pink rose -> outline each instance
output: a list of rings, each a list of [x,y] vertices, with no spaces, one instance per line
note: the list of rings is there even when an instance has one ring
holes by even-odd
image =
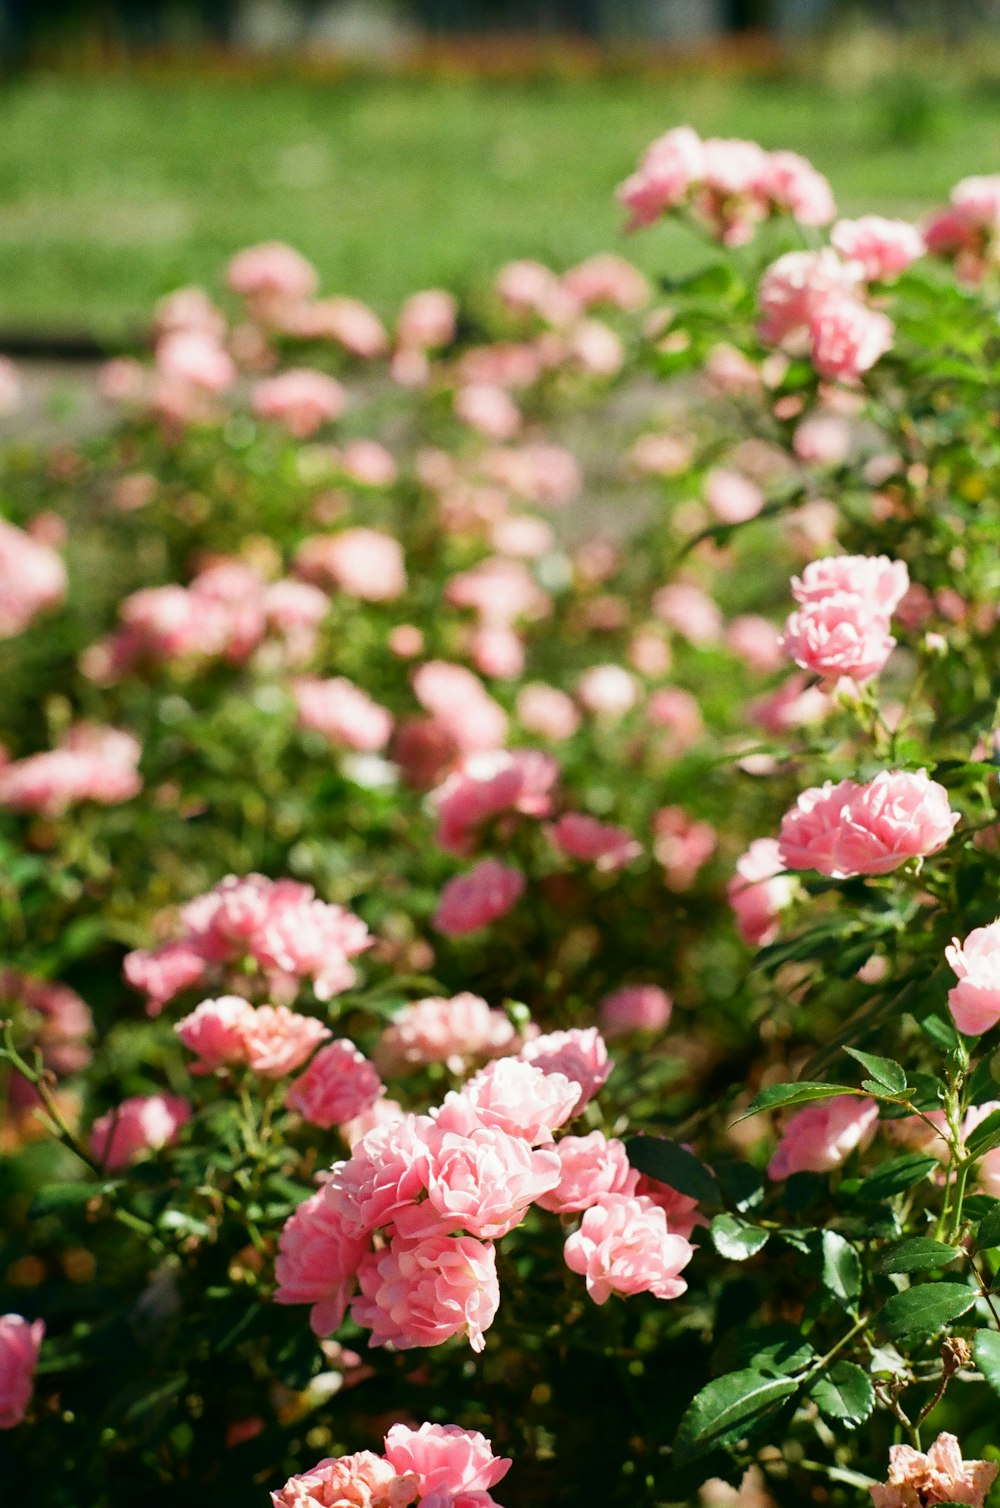
[[[475,828],[506,811],[538,817],[547,816],[551,808],[551,790],[559,777],[559,766],[551,756],[532,750],[495,750],[466,756],[431,797],[438,814],[437,841],[447,852],[466,855],[473,850]]]
[[[821,303],[810,321],[811,358],[816,371],[821,377],[854,383],[859,375],[869,370],[891,347],[895,331],[892,321],[882,312],[872,309],[850,294],[832,295]]]
[[[878,1105],[874,1100],[852,1095],[842,1095],[807,1105],[791,1116],[784,1129],[779,1145],[768,1166],[768,1176],[777,1181],[800,1171],[825,1172],[839,1166],[853,1150],[867,1147],[874,1137],[879,1118]]]
[[[402,547],[394,537],[379,530],[357,526],[333,534],[314,536],[304,541],[296,554],[295,571],[306,579],[335,586],[348,595],[369,602],[394,601],[406,591],[407,581]]]
[[[396,327],[396,337],[400,346],[406,349],[424,351],[449,345],[455,337],[458,310],[456,301],[452,293],[439,289],[427,289],[416,292],[408,298],[401,308]]]
[[[465,873],[448,881],[444,887],[431,925],[447,936],[459,936],[485,927],[505,915],[521,897],[525,888],[525,878],[521,872],[494,859],[485,859]]]
[[[642,853],[642,847],[625,828],[604,823],[586,814],[570,812],[562,814],[547,830],[549,837],[564,855],[583,863],[594,863],[599,870],[609,871],[621,868]]]
[[[763,675],[768,675],[781,668],[783,661],[779,633],[771,622],[755,613],[736,616],[727,626],[725,633],[726,647],[737,656],[752,670]]]
[[[521,427],[521,414],[516,404],[502,386],[486,382],[470,382],[457,390],[454,399],[454,413],[461,422],[490,439],[503,441],[513,438]]]
[[[325,423],[340,416],[347,404],[347,395],[339,382],[323,372],[305,369],[292,369],[258,383],[253,394],[253,411],[259,417],[277,422],[297,439],[309,439]]]
[[[584,1211],[607,1194],[631,1194],[635,1192],[638,1175],[629,1164],[624,1143],[614,1138],[608,1139],[598,1129],[585,1136],[565,1136],[556,1145],[560,1168],[559,1181],[553,1188],[539,1196],[536,1202],[543,1208],[558,1214],[566,1214]]]
[[[565,1242],[564,1255],[569,1269],[585,1277],[588,1294],[600,1306],[616,1291],[628,1296],[648,1291],[663,1300],[678,1297],[688,1286],[678,1275],[693,1256],[693,1248],[685,1238],[669,1233],[664,1212],[647,1198],[623,1194],[607,1194],[585,1211],[580,1228]]]
[[[155,950],[135,950],[126,955],[123,965],[125,979],[131,987],[147,995],[147,1014],[158,1015],[164,1006],[177,995],[200,981],[206,969],[206,959],[198,949],[186,943],[166,943]]]
[[[25,1417],[32,1394],[34,1373],[46,1327],[42,1319],[31,1322],[16,1314],[6,1314],[0,1318],[0,1429],[10,1429],[21,1423]]]
[[[787,212],[802,225],[819,226],[828,224],[834,217],[836,209],[832,191],[828,180],[806,159],[795,152],[781,150],[767,153],[763,170],[758,183],[760,190],[771,203],[772,209]]]
[[[971,1508],[981,1508],[998,1471],[997,1463],[963,1459],[959,1442],[953,1435],[941,1432],[926,1454],[906,1445],[891,1446],[889,1450],[890,1464],[887,1483],[871,1485],[869,1491],[875,1508],[923,1508],[927,1505],[951,1503],[967,1505]]]
[[[254,1015],[253,1007],[244,999],[232,995],[203,1001],[195,1011],[178,1022],[174,1029],[184,1046],[194,1053],[198,1060],[192,1067],[192,1073],[200,1074],[214,1073],[219,1067],[246,1063],[245,1033]]]
[[[780,641],[782,648],[797,665],[814,674],[833,680],[846,676],[862,685],[882,670],[897,643],[889,632],[886,618],[861,598],[843,593],[835,593],[819,600],[809,602],[789,615]]]
[[[638,688],[635,678],[622,666],[615,664],[596,665],[585,671],[577,681],[576,694],[579,701],[588,711],[610,720],[620,718],[634,706],[638,698]]]
[[[334,1332],[342,1323],[359,1264],[368,1249],[368,1236],[351,1234],[346,1229],[339,1210],[324,1186],[304,1201],[286,1221],[281,1233],[275,1271],[277,1284],[273,1301],[285,1305],[311,1304],[310,1324],[315,1334],[323,1336]]]
[[[529,1062],[547,1074],[563,1076],[579,1086],[579,1097],[573,1113],[578,1113],[591,1100],[607,1081],[613,1066],[609,1058],[605,1041],[597,1027],[576,1028],[540,1035],[527,1042],[520,1050],[519,1057],[522,1062]]]
[[[677,581],[659,589],[654,595],[651,604],[654,614],[665,622],[678,634],[697,647],[702,647],[716,643],[722,638],[723,620],[718,606],[702,588],[693,582]]]
[[[114,1109],[97,1118],[92,1127],[90,1145],[94,1157],[105,1169],[114,1171],[124,1167],[148,1151],[155,1151],[176,1141],[181,1127],[191,1116],[191,1107],[186,1099],[170,1095],[128,1097]]]
[[[473,1350],[479,1352],[485,1348],[485,1332],[494,1320],[500,1302],[493,1245],[467,1236],[455,1237],[438,1233],[412,1243],[394,1237],[386,1250],[363,1257],[358,1274],[360,1293],[351,1303],[352,1319],[371,1332],[369,1344],[376,1347],[391,1343],[398,1350],[438,1345],[455,1335],[466,1335]]]
[[[329,340],[341,345],[350,355],[362,360],[373,360],[385,354],[388,347],[388,337],[384,325],[372,309],[362,301],[343,295],[334,295],[303,306],[297,311],[294,321],[294,333],[306,339]]]
[[[896,277],[924,254],[926,249],[923,237],[918,229],[908,222],[888,219],[875,215],[868,215],[855,220],[840,220],[834,225],[830,234],[831,243],[845,261],[857,265],[867,281],[885,280]]]
[[[45,544],[35,540],[28,533],[5,521],[0,519],[0,639],[12,637],[22,632],[38,614],[55,608],[64,600],[68,584],[66,570],[59,555]]]
[[[385,747],[391,736],[393,724],[392,715],[346,678],[322,679],[311,677],[297,680],[291,688],[298,712],[299,726],[320,732],[332,745],[365,752],[377,752]]]
[[[779,344],[808,329],[814,317],[825,302],[837,294],[850,294],[857,288],[857,270],[841,261],[830,248],[819,251],[794,251],[781,256],[766,271],[759,286],[758,299],[763,315],[759,335],[767,344]]]
[[[646,1175],[639,1175],[633,1189],[627,1191],[651,1201],[663,1211],[671,1233],[689,1239],[695,1227],[709,1223],[699,1211],[697,1200],[681,1193],[668,1184]]]
[[[477,1125],[493,1126],[535,1144],[551,1142],[553,1131],[573,1116],[581,1098],[581,1083],[564,1072],[519,1059],[504,1058],[491,1062],[473,1076],[458,1093],[450,1092],[435,1114],[436,1123],[448,1130],[467,1133]],[[575,1061],[574,1065],[581,1071],[582,1065]]]
[[[499,1239],[521,1222],[529,1206],[556,1185],[560,1176],[560,1159],[553,1149],[534,1150],[523,1137],[510,1134],[495,1126],[472,1127],[468,1132],[453,1132],[438,1124],[426,1130],[427,1157],[420,1162],[427,1200],[396,1212],[395,1227],[400,1236],[411,1239],[460,1228],[483,1240]]]
[[[740,935],[749,946],[767,946],[778,937],[780,913],[793,901],[796,888],[795,880],[783,873],[785,867],[776,839],[762,838],[754,840],[736,864],[736,872],[727,884],[727,897],[735,915]]]
[[[626,229],[631,230],[652,224],[666,211],[678,207],[686,198],[692,187],[704,176],[706,163],[703,143],[691,127],[682,126],[673,129],[647,147],[638,169],[617,191],[617,197],[630,214]]]
[[[976,928],[961,942],[955,937],[944,953],[959,982],[949,991],[948,1002],[956,1027],[965,1034],[980,1034],[991,1029],[1000,1021],[1000,919],[987,926]]]
[[[670,1022],[673,1003],[667,992],[655,985],[628,985],[604,997],[598,1007],[601,1031],[605,1039],[609,1041],[640,1031],[657,1032],[664,1030]]]
[[[251,1071],[264,1078],[273,1079],[283,1077],[301,1067],[319,1043],[331,1035],[330,1030],[315,1018],[295,1012],[283,1005],[261,1005],[246,1018],[242,1031],[247,1064]]]
[[[570,697],[556,688],[534,681],[522,687],[518,694],[516,705],[517,717],[525,730],[554,743],[562,742],[572,737],[580,727],[580,715]]]
[[[512,1461],[493,1455],[490,1440],[477,1431],[466,1431],[456,1426],[424,1423],[416,1430],[402,1424],[393,1425],[385,1437],[385,1455],[390,1464],[401,1475],[412,1473],[416,1476],[421,1496],[440,1491],[454,1494],[489,1490],[506,1475]]]
[[[272,1508],[407,1508],[416,1501],[419,1491],[415,1474],[401,1474],[383,1458],[365,1450],[348,1456],[324,1459],[307,1472],[291,1477],[280,1490],[271,1493]]]
[[[860,599],[887,619],[895,612],[910,586],[908,571],[905,563],[885,556],[839,556],[823,557],[807,564],[800,577],[792,577],[792,594],[800,604],[820,602],[836,595],[848,594]]]
[[[298,300],[310,297],[318,287],[318,277],[314,267],[295,249],[281,242],[267,242],[244,249],[231,259],[226,270],[226,282],[229,288],[247,299],[258,295],[276,293],[290,299]]]
[[[835,878],[889,873],[913,858],[934,854],[948,842],[960,816],[949,809],[947,791],[922,770],[915,773],[884,771],[866,786],[847,780],[804,791],[782,821],[779,839],[780,858],[786,869],[812,869]]]
[[[739,472],[717,466],[707,473],[704,483],[705,500],[715,517],[724,523],[738,523],[747,521],[759,515],[765,503],[765,496],[757,485]]]
[[[589,257],[563,274],[562,285],[581,306],[587,308],[597,305],[607,305],[629,312],[636,312],[649,301],[650,291],[647,279],[634,265],[616,254],[600,253]]]
[[[416,1201],[424,1189],[423,1166],[427,1158],[427,1134],[431,1124],[429,1118],[408,1115],[398,1120],[389,1120],[370,1131],[353,1147],[350,1159],[335,1165],[325,1188],[349,1235],[363,1237],[394,1222],[400,1210]]]
[[[449,735],[461,753],[471,753],[497,749],[505,742],[507,731],[507,718],[503,710],[489,695],[477,677],[466,667],[443,661],[427,661],[412,673],[413,689],[417,699]]]
[[[305,1072],[290,1085],[286,1098],[287,1107],[296,1111],[309,1123],[324,1129],[343,1125],[365,1112],[384,1092],[384,1085],[375,1069],[353,1043],[345,1039],[339,1039],[318,1050]]]
[[[430,997],[405,1006],[384,1031],[376,1051],[376,1059],[387,1073],[397,1073],[408,1067],[440,1062],[459,1070],[466,1058],[486,1053],[492,1041],[494,1013],[482,998],[466,991],[452,998]]]

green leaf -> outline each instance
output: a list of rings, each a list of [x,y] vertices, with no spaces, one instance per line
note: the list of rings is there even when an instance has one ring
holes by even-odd
[[[719,1190],[714,1177],[695,1155],[670,1139],[640,1136],[629,1140],[626,1145],[629,1163],[641,1173],[667,1184],[677,1191],[700,1202],[719,1203]]]
[[[877,1319],[890,1339],[899,1340],[933,1334],[968,1311],[976,1301],[976,1292],[963,1283],[942,1281],[924,1284],[893,1295],[883,1307]]]
[[[828,1230],[823,1232],[822,1239],[823,1266],[822,1279],[825,1289],[853,1309],[860,1294],[862,1277],[860,1260],[854,1246],[838,1233]]]
[[[759,1252],[766,1244],[769,1238],[769,1232],[757,1226],[728,1214],[720,1214],[712,1220],[710,1230],[713,1244],[720,1255],[730,1260],[743,1261]]]
[[[836,1362],[809,1387],[809,1395],[827,1418],[857,1424],[864,1422],[873,1411],[875,1400],[874,1388],[867,1374],[855,1363],[841,1360]]]
[[[896,1095],[903,1093],[907,1087],[906,1075],[901,1065],[890,1059],[869,1054],[847,1045],[843,1050],[862,1065],[871,1077],[862,1086],[874,1094],[885,1093]]]
[[[965,1150],[968,1157],[978,1158],[1000,1144],[1000,1108],[986,1117],[971,1133],[965,1141]]]
[[[737,1441],[751,1434],[753,1430],[775,1414],[783,1403],[797,1390],[799,1383],[786,1377],[773,1377],[750,1368],[723,1376],[711,1382],[696,1395],[682,1417],[674,1444],[675,1456],[681,1460],[690,1460],[716,1447]]]
[[[114,1190],[119,1185],[115,1182],[96,1184],[90,1181],[78,1181],[48,1185],[34,1196],[28,1211],[29,1219],[37,1219],[83,1205],[95,1198],[99,1198]]]
[[[974,1335],[973,1350],[976,1363],[988,1384],[996,1394],[1000,1394],[1000,1334],[991,1330],[977,1330]]]
[[[998,1201],[980,1222],[976,1232],[976,1243],[979,1248],[985,1250],[1000,1247],[1000,1201]]]
[[[856,1197],[862,1203],[879,1204],[915,1186],[940,1167],[938,1159],[913,1152],[888,1161],[863,1180],[856,1191]]]
[[[746,1111],[737,1119],[736,1124],[758,1113],[843,1095],[861,1093],[855,1088],[815,1081],[802,1081],[798,1083],[770,1086],[757,1094]]]
[[[916,1237],[906,1239],[880,1252],[875,1263],[875,1271],[882,1273],[910,1273],[926,1271],[947,1265],[963,1254],[960,1250],[939,1241],[925,1237]]]

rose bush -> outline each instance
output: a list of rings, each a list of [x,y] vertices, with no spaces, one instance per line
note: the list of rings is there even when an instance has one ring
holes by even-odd
[[[356,300],[321,296],[312,266],[278,242],[238,253],[219,297],[180,289],[156,309],[152,360],[116,358],[98,378],[116,420],[93,442],[4,452],[0,562],[0,1005],[3,1027],[0,1478],[14,1500],[71,1508],[186,1502],[489,1507],[496,1485],[509,1503],[983,1504],[1000,1461],[993,1423],[1000,1384],[997,855],[1000,850],[998,179],[966,179],[930,224],[838,219],[830,185],[801,157],[679,129],[654,142],[620,193],[633,229],[675,215],[704,246],[701,270],[654,289],[621,257],[600,255],[562,273],[522,260],[465,307],[444,290],[421,290],[389,327]]]

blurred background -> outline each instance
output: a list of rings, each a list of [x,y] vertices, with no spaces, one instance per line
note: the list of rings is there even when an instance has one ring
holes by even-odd
[[[273,237],[292,242],[319,266],[326,291],[356,294],[387,315],[416,287],[442,284],[466,293],[511,256],[535,256],[560,268],[595,250],[618,247],[652,271],[694,255],[668,226],[625,244],[613,192],[649,139],[686,119],[704,134],[739,135],[805,152],[831,178],[843,211],[919,215],[942,200],[957,177],[1000,169],[1000,0],[521,0],[0,0],[0,350],[122,350],[140,339],[153,299],[182,283],[213,284],[222,263],[238,246]]]

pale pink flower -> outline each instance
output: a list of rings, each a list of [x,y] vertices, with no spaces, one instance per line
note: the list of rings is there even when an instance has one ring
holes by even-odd
[[[748,719],[768,733],[780,734],[790,729],[808,726],[821,720],[831,708],[831,698],[817,684],[810,684],[805,673],[795,672],[767,696],[752,701],[747,708]]]
[[[147,1151],[155,1151],[175,1141],[182,1126],[192,1114],[188,1100],[172,1095],[132,1096],[93,1121],[90,1144],[94,1158],[108,1170],[114,1171],[124,1167]]]
[[[26,1015],[33,1045],[41,1052],[45,1066],[60,1075],[77,1073],[90,1061],[91,1052],[85,1041],[93,1030],[93,1018],[87,1005],[75,991],[60,983],[30,977],[10,968],[0,968],[0,1006],[16,1003]]]
[[[697,1200],[680,1192],[661,1180],[640,1174],[633,1189],[629,1191],[657,1205],[664,1212],[670,1232],[689,1240],[695,1227],[709,1223],[699,1211]]]
[[[218,340],[222,339],[226,332],[226,321],[225,317],[202,288],[194,285],[177,289],[158,300],[154,307],[153,327],[157,337],[172,331],[189,330],[200,331]]]
[[[350,1159],[335,1165],[325,1188],[349,1234],[362,1238],[394,1222],[400,1211],[415,1202],[424,1188],[422,1169],[427,1157],[426,1133],[431,1123],[428,1117],[411,1115],[399,1120],[385,1119],[353,1145]]]
[[[706,165],[703,143],[691,127],[681,126],[671,130],[648,146],[635,173],[618,188],[616,197],[629,213],[626,229],[630,231],[653,223],[665,212],[679,207],[687,198],[693,186],[703,178]]]
[[[677,893],[682,892],[693,885],[700,871],[712,856],[718,846],[718,835],[712,824],[692,818],[682,807],[670,806],[659,809],[654,815],[653,826],[655,837],[653,848],[654,855],[663,868],[665,884]]]
[[[398,1350],[435,1346],[456,1335],[467,1335],[471,1348],[478,1353],[485,1348],[485,1332],[494,1320],[500,1302],[493,1245],[471,1237],[437,1234],[412,1242],[393,1237],[387,1249],[363,1257],[358,1272],[360,1294],[350,1303],[353,1320],[370,1331],[369,1346],[391,1345]]]
[[[722,393],[733,396],[760,395],[762,384],[760,370],[746,355],[728,343],[720,342],[710,348],[705,357],[703,372],[708,382]]]
[[[392,487],[398,476],[398,467],[392,455],[387,448],[377,441],[366,438],[358,438],[347,442],[340,455],[340,466],[348,480],[358,485],[376,488]]]
[[[602,664],[593,666],[582,673],[576,684],[576,696],[582,706],[596,715],[609,719],[617,719],[625,715],[635,705],[638,698],[638,685],[633,675],[619,664]]]
[[[896,610],[910,586],[906,563],[883,556],[828,556],[808,563],[799,577],[793,577],[791,583],[792,594],[801,605],[821,601],[836,595],[852,595],[863,600],[887,618]]]
[[[276,294],[290,300],[299,300],[311,297],[318,285],[318,278],[314,267],[295,249],[281,242],[268,242],[246,248],[231,259],[226,270],[226,282],[229,288],[245,298]]]
[[[565,1077],[578,1086],[578,1097],[573,1114],[579,1112],[605,1084],[613,1068],[604,1039],[597,1027],[556,1031],[534,1037],[523,1045],[519,1054],[520,1061],[529,1063],[547,1074]]]
[[[711,511],[721,522],[733,524],[747,521],[759,515],[765,503],[764,493],[754,482],[740,473],[729,468],[715,467],[707,473],[704,482],[704,497]]]
[[[466,1431],[456,1426],[424,1423],[417,1430],[400,1423],[391,1427],[384,1440],[386,1458],[392,1467],[402,1475],[414,1473],[423,1499],[435,1492],[458,1494],[472,1492],[487,1492],[507,1474],[512,1461],[493,1455],[490,1440],[477,1431]]]
[[[285,1222],[281,1233],[275,1271],[277,1285],[273,1301],[286,1305],[311,1304],[310,1325],[317,1335],[328,1335],[342,1324],[359,1265],[369,1246],[366,1234],[356,1235],[346,1229],[339,1210],[323,1186],[302,1203]]]
[[[857,269],[839,259],[833,250],[826,248],[820,251],[797,251],[786,253],[767,269],[758,288],[758,300],[763,316],[759,334],[767,344],[779,344],[808,329],[821,307],[833,297],[850,295],[856,290],[858,279]]]
[[[787,869],[815,869],[834,878],[888,873],[912,859],[936,852],[948,842],[960,816],[949,809],[947,791],[923,772],[884,771],[864,786],[848,780],[805,791],[782,820],[779,842],[781,860]]]
[[[383,1033],[375,1057],[385,1073],[395,1074],[409,1067],[441,1062],[459,1070],[466,1059],[485,1054],[490,1047],[493,1030],[493,1014],[485,1000],[467,991],[450,998],[430,997],[405,1005]]]
[[[22,1422],[28,1410],[33,1390],[34,1373],[45,1331],[45,1323],[41,1320],[30,1322],[19,1315],[10,1313],[0,1317],[0,1429],[11,1429]]]
[[[540,262],[524,259],[509,263],[500,269],[495,281],[496,292],[502,304],[512,313],[523,315],[534,314],[553,326],[565,326],[579,314],[579,303],[554,272]]]
[[[616,254],[598,253],[586,259],[563,274],[562,284],[581,307],[588,308],[597,305],[607,305],[629,312],[634,312],[645,306],[649,299],[650,291],[647,279],[635,266]]]
[[[580,725],[580,715],[572,699],[565,693],[556,688],[540,682],[527,683],[519,692],[516,703],[517,717],[525,729],[551,742],[564,742],[576,733]]]
[[[397,624],[390,631],[387,641],[391,652],[398,657],[404,659],[412,659],[418,657],[424,650],[424,636],[422,631],[413,624]]]
[[[974,929],[962,942],[956,937],[945,951],[946,959],[960,982],[949,991],[948,1002],[955,1025],[964,1034],[979,1034],[989,1030],[1000,1021],[1000,919],[988,925]]]
[[[425,662],[414,671],[411,679],[414,692],[419,702],[448,734],[458,752],[469,754],[498,748],[504,743],[507,733],[507,718],[502,708],[489,695],[478,678],[467,667],[437,660]]]
[[[338,417],[346,407],[347,396],[341,384],[325,373],[308,369],[292,369],[257,383],[253,396],[253,410],[260,418],[276,421],[297,439],[308,439],[325,423]]]
[[[295,681],[290,689],[297,707],[299,726],[320,732],[333,746],[368,752],[381,751],[390,740],[393,723],[391,714],[343,676],[327,680],[311,677]]]
[[[342,346],[351,355],[362,360],[373,360],[384,355],[388,349],[388,336],[384,325],[372,309],[362,301],[343,295],[335,295],[304,305],[297,313],[295,321],[295,333],[306,339],[331,340]]]
[[[291,1477],[280,1490],[271,1493],[272,1508],[405,1508],[416,1501],[419,1493],[416,1477],[409,1473],[402,1475],[381,1457],[365,1450],[348,1456],[324,1459],[308,1471]]]
[[[232,386],[237,376],[236,366],[231,357],[214,335],[198,330],[186,329],[172,331],[162,336],[157,344],[155,356],[157,369],[168,379],[185,383],[211,393],[220,393]]]
[[[491,858],[483,860],[465,873],[449,880],[443,888],[431,925],[448,936],[459,936],[486,926],[506,915],[521,897],[525,888],[525,877],[520,871]]]
[[[668,993],[659,987],[648,983],[626,986],[604,997],[598,1007],[601,1031],[606,1040],[610,1041],[639,1031],[658,1032],[665,1029],[671,1017],[673,1003]]]
[[[891,347],[895,330],[892,321],[881,311],[872,309],[850,294],[831,295],[820,304],[810,322],[811,359],[818,374],[823,377],[853,383],[863,373],[869,370]]]
[[[960,1446],[956,1436],[941,1432],[926,1454],[906,1445],[894,1445],[889,1448],[890,1463],[887,1483],[872,1485],[869,1490],[875,1508],[926,1508],[935,1504],[960,1504],[975,1508],[981,1508],[998,1472],[997,1463],[977,1460],[963,1460]]]
[[[561,815],[547,830],[552,841],[565,856],[584,863],[594,863],[599,870],[609,871],[621,868],[642,853],[642,847],[626,829],[616,825],[604,823],[587,814],[570,812]]]
[[[541,589],[526,566],[520,562],[494,556],[482,560],[475,566],[452,577],[445,590],[445,598],[453,606],[473,609],[484,623],[508,625],[521,618],[538,619],[551,612],[551,601],[547,593]]]
[[[201,980],[207,968],[206,960],[202,952],[186,942],[165,943],[155,950],[135,950],[126,955],[123,964],[124,976],[129,986],[147,995],[147,1014],[157,1015],[166,1003]]]
[[[319,588],[308,583],[292,579],[283,579],[268,585],[263,592],[263,608],[269,627],[282,636],[288,661],[293,664],[299,664],[309,659],[315,650],[319,628],[330,608],[329,598]]]
[[[629,1164],[624,1143],[615,1138],[609,1139],[598,1129],[585,1136],[566,1136],[557,1143],[555,1149],[560,1165],[559,1181],[553,1188],[539,1196],[536,1202],[543,1208],[561,1215],[584,1211],[606,1194],[634,1194],[638,1176]]]
[[[551,756],[534,750],[496,750],[466,756],[430,798],[438,816],[437,841],[447,851],[461,855],[473,851],[475,832],[482,824],[505,812],[514,812],[534,817],[548,816],[552,805],[551,791],[559,776],[559,766]]]
[[[583,485],[583,473],[577,458],[564,447],[548,441],[539,440],[516,446],[499,447],[489,451],[481,460],[481,469],[522,501],[544,508],[565,508],[578,497]]]
[[[396,338],[399,345],[406,349],[424,351],[448,346],[455,338],[458,311],[457,302],[452,294],[442,289],[427,289],[416,292],[408,298],[401,308],[396,325]]]
[[[480,1126],[457,1132],[439,1124],[426,1129],[427,1156],[420,1161],[422,1180],[428,1199],[397,1211],[394,1228],[403,1238],[412,1239],[459,1228],[482,1240],[499,1239],[521,1222],[530,1205],[558,1184],[561,1164],[557,1153],[550,1148],[533,1149],[527,1140],[494,1126]]]
[[[263,1005],[254,1009],[242,1028],[247,1064],[251,1071],[264,1078],[273,1079],[283,1077],[301,1067],[319,1043],[331,1035],[330,1030],[315,1018],[296,1013],[285,1006]]]
[[[365,527],[354,527],[332,534],[315,536],[304,541],[296,554],[295,570],[306,579],[334,586],[348,595],[370,602],[393,601],[406,591],[407,581],[402,547],[395,538],[381,531]]]
[[[780,150],[768,153],[757,185],[761,193],[770,201],[772,209],[786,212],[801,224],[811,226],[825,226],[834,218],[836,207],[829,181],[806,159],[793,151]]]
[[[726,647],[746,664],[748,668],[762,675],[768,675],[781,668],[784,662],[778,631],[770,621],[756,614],[743,614],[732,619],[727,626],[725,632]]]
[[[781,912],[791,904],[796,890],[796,883],[792,877],[783,873],[785,867],[776,839],[760,838],[753,841],[745,853],[737,860],[735,873],[727,885],[727,898],[735,916],[740,935],[749,946],[765,946],[775,941],[778,935]]]
[[[494,1126],[533,1144],[550,1142],[554,1131],[572,1117],[581,1098],[580,1081],[545,1065],[530,1063],[519,1058],[502,1058],[488,1064],[471,1078],[458,1093],[451,1091],[435,1114],[436,1123],[448,1130],[466,1133],[477,1125]]]
[[[490,439],[502,441],[512,439],[521,426],[521,415],[517,406],[504,388],[497,385],[483,382],[475,383],[470,382],[456,391],[453,404],[455,415],[461,422]]]
[[[485,624],[473,630],[469,638],[468,652],[477,669],[482,675],[509,681],[516,680],[523,672],[526,660],[526,651],[523,641],[516,630],[502,624]]]
[[[383,1096],[371,1104],[365,1111],[339,1127],[340,1134],[352,1152],[370,1131],[387,1126],[397,1124],[406,1119],[406,1113],[398,1102]]]
[[[922,235],[916,227],[906,221],[886,219],[877,215],[868,215],[855,220],[840,220],[834,225],[830,234],[831,243],[845,261],[856,264],[867,281],[884,280],[896,277],[924,254],[926,248]]]
[[[375,1068],[348,1039],[338,1039],[317,1051],[305,1072],[290,1084],[286,1099],[287,1107],[296,1111],[310,1124],[326,1129],[346,1124],[361,1115],[384,1094],[384,1086]]]
[[[520,341],[499,341],[486,346],[473,347],[466,351],[457,364],[457,376],[460,384],[481,384],[509,389],[528,388],[541,377],[544,366],[538,342]]]
[[[698,742],[705,730],[698,702],[690,692],[678,687],[664,687],[653,692],[647,705],[646,714],[651,722],[667,731],[666,751],[670,757],[678,757]]]
[[[38,614],[54,609],[63,601],[67,590],[67,574],[60,556],[46,544],[37,541],[28,533],[0,518],[0,640],[22,633]]]
[[[190,1068],[193,1074],[211,1074],[220,1067],[246,1063],[245,1031],[253,1017],[253,1007],[244,999],[232,995],[202,1001],[195,1010],[176,1024],[174,1029],[181,1041],[199,1060]]]
[[[826,1172],[839,1166],[854,1150],[866,1148],[874,1138],[879,1118],[878,1103],[872,1099],[850,1095],[839,1095],[804,1107],[791,1116],[784,1128],[779,1144],[768,1166],[768,1176],[774,1180],[785,1179],[797,1171]]]
[[[765,1489],[764,1477],[759,1467],[753,1465],[743,1473],[738,1489],[720,1478],[707,1479],[699,1489],[700,1508],[776,1508],[774,1500]]]
[[[721,611],[709,595],[693,582],[678,581],[656,590],[651,603],[653,613],[689,642],[698,647],[716,643],[723,637],[723,621]]]
[[[630,448],[627,458],[630,469],[642,476],[672,477],[681,473],[689,467],[693,459],[693,445],[688,436],[657,433],[650,433],[639,437]]]
[[[142,749],[133,736],[125,731],[91,724],[78,724],[69,729],[56,749],[5,764],[0,769],[0,806],[23,811],[38,811],[50,816],[60,815],[72,805],[87,800],[104,805],[115,805],[132,799],[142,789],[142,781],[136,769]]]
[[[600,1306],[615,1292],[628,1296],[647,1291],[662,1299],[676,1298],[686,1290],[688,1284],[678,1275],[693,1256],[693,1248],[686,1239],[669,1231],[664,1211],[647,1198],[620,1193],[605,1194],[584,1213],[580,1228],[565,1242],[564,1257],[570,1270],[584,1276],[589,1296]]]
[[[835,593],[822,599],[805,603],[787,618],[780,643],[785,652],[797,665],[813,674],[834,681],[844,676],[860,684],[867,683],[884,668],[897,642],[888,631],[888,622],[879,609],[859,597],[845,593]]]
[[[553,549],[555,544],[555,534],[550,524],[545,520],[526,514],[511,514],[497,520],[490,529],[490,541],[494,550],[503,555],[523,559],[538,559]]]
[[[586,374],[598,377],[612,377],[621,370],[625,359],[625,348],[619,335],[602,321],[595,319],[585,319],[575,325],[568,337],[568,357]]]

